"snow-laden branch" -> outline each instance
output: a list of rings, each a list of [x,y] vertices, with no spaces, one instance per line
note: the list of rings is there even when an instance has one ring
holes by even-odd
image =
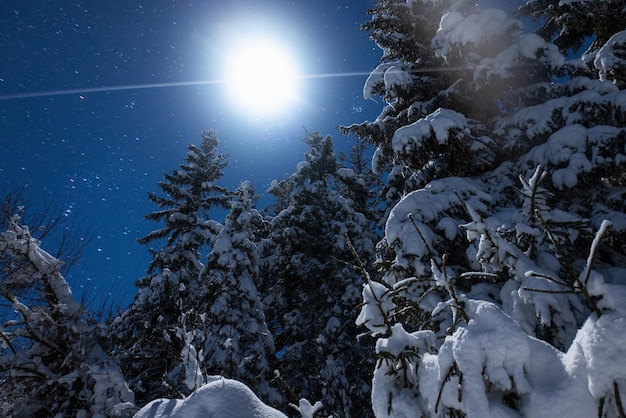
[[[44,284],[45,291],[50,293],[49,297],[54,304],[68,316],[80,315],[82,308],[81,304],[74,298],[69,285],[60,272],[61,262],[44,250],[39,245],[39,241],[32,237],[27,227],[19,225],[19,216],[16,215],[11,218],[7,231],[0,234],[0,251],[9,253],[14,257],[27,259]],[[26,276],[24,279],[30,281]]]

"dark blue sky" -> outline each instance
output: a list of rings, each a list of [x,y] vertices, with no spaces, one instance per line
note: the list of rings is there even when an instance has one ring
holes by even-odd
[[[250,179],[259,193],[264,193],[270,181],[294,171],[306,148],[301,139],[306,129],[332,135],[338,148],[346,148],[350,140],[338,136],[335,126],[375,118],[381,105],[363,100],[361,93],[366,76],[346,77],[335,76],[303,80],[302,99],[289,114],[269,120],[259,119],[233,109],[220,84],[119,90],[108,89],[120,86],[219,80],[223,73],[222,60],[228,49],[228,37],[234,33],[243,33],[251,27],[276,33],[291,49],[305,74],[312,75],[370,71],[377,63],[381,52],[358,27],[369,18],[365,12],[373,3],[369,1],[230,1],[59,1],[29,2],[4,0],[0,11],[0,143],[3,155],[0,161],[0,189],[5,191],[26,183],[31,201],[55,200],[80,229],[88,231],[92,238],[81,261],[68,276],[76,294],[89,287],[90,293],[111,291],[122,305],[131,301],[135,291],[132,283],[143,274],[149,260],[147,248],[136,244],[136,239],[158,226],[142,217],[156,208],[146,199],[149,191],[155,192],[164,172],[176,168],[186,154],[186,143],[199,141],[201,130],[216,129],[221,139],[220,151],[231,155],[222,185],[234,189],[241,180]],[[9,96],[41,92],[37,97],[13,98]],[[78,90],[102,87],[103,91],[86,93]],[[44,249],[55,244],[43,242]]]
[[[201,130],[216,129],[221,140],[220,151],[231,155],[222,185],[233,189],[244,179],[252,181],[258,193],[264,193],[271,180],[293,172],[307,148],[301,140],[306,130],[332,135],[337,149],[347,148],[352,140],[338,136],[336,126],[376,118],[382,105],[364,100],[361,92],[366,76],[342,77],[345,73],[368,72],[377,65],[381,52],[358,27],[369,19],[365,12],[375,4],[374,0],[346,1],[254,1],[250,0],[164,1],[93,0],[72,2],[64,0],[34,2],[3,0],[0,10],[0,191],[10,191],[16,186],[27,185],[28,197],[35,202],[55,201],[80,230],[87,231],[92,238],[80,263],[73,268],[68,278],[77,294],[89,289],[88,295],[113,293],[117,302],[125,306],[135,294],[134,281],[142,276],[149,261],[148,248],[137,245],[136,240],[158,226],[142,218],[155,208],[147,198],[147,192],[155,192],[164,171],[175,169],[184,160],[187,142],[199,142]],[[224,57],[228,55],[230,37],[269,31],[290,49],[304,74],[326,76],[302,80],[301,99],[286,116],[262,120],[232,108],[222,84],[140,88],[151,85],[220,80],[224,74]],[[519,0],[500,2],[484,1],[483,6],[514,8]],[[53,252],[55,242],[42,243]]]

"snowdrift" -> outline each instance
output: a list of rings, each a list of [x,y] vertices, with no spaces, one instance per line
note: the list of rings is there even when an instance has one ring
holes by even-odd
[[[229,418],[285,418],[284,414],[273,408],[264,404],[246,385],[234,380],[219,377],[214,380],[202,386],[185,399],[159,399],[152,401],[135,414],[134,418]]]

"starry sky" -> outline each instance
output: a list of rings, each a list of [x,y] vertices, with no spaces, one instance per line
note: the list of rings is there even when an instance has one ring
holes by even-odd
[[[66,217],[91,239],[80,262],[72,268],[67,278],[78,296],[85,292],[88,301],[109,296],[121,308],[130,302],[135,294],[134,281],[143,276],[150,259],[147,247],[138,245],[135,240],[159,226],[142,217],[156,208],[147,198],[147,192],[158,192],[157,184],[164,172],[177,168],[186,154],[188,142],[199,143],[201,131],[215,128],[220,138],[219,152],[228,153],[230,163],[225,171],[222,185],[234,190],[241,180],[251,180],[257,192],[264,194],[271,180],[291,174],[307,149],[301,139],[307,130],[332,135],[337,149],[347,149],[353,139],[338,136],[336,126],[375,118],[382,105],[362,99],[362,87],[368,72],[377,65],[381,52],[358,27],[369,19],[365,12],[374,5],[374,1],[281,1],[207,0],[203,1],[51,0],[36,2],[2,0],[0,11],[0,191],[5,192],[26,184],[29,200],[41,203],[54,200]],[[253,28],[258,33],[266,30],[285,42],[304,76],[315,76],[301,80],[300,100],[279,117],[257,117],[237,109],[227,99],[221,79],[232,36],[244,36]],[[53,241],[42,245],[53,252]]]
[[[383,105],[362,99],[362,88],[368,73],[377,65],[382,52],[359,27],[370,18],[365,12],[376,4],[374,0],[343,1],[337,0],[219,0],[189,1],[171,0],[43,1],[1,0],[0,11],[0,194],[25,185],[33,213],[52,200],[75,229],[90,239],[82,257],[66,277],[77,295],[98,309],[106,299],[121,309],[131,302],[136,291],[134,281],[143,276],[150,259],[148,249],[135,241],[160,225],[145,220],[143,216],[157,208],[147,199],[147,192],[160,192],[157,186],[165,171],[176,169],[184,160],[189,142],[199,143],[202,130],[215,129],[220,139],[219,151],[230,155],[222,184],[233,191],[242,180],[250,180],[261,197],[259,209],[271,201],[265,193],[271,181],[293,173],[307,148],[301,139],[308,130],[332,135],[337,150],[347,150],[354,139],[339,136],[336,126],[375,119]],[[286,113],[257,116],[234,106],[222,81],[230,69],[224,64],[233,52],[233,38],[253,39],[266,32],[285,46],[296,62],[302,76],[297,100]],[[479,6],[515,9],[521,0],[485,0]],[[54,252],[56,243],[51,239],[43,242],[44,249]]]

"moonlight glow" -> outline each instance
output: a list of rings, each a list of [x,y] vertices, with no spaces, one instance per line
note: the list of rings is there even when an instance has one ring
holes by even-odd
[[[278,43],[264,39],[252,39],[240,43],[232,50],[227,60],[226,75],[228,94],[235,107],[243,111],[251,112],[255,115],[273,115],[278,114],[287,109],[298,96],[298,69],[292,56]]]

